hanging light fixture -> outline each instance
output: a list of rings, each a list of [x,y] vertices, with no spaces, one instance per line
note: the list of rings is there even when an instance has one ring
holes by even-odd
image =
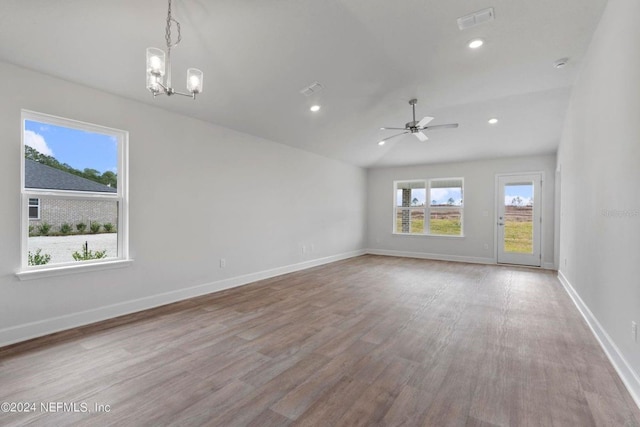
[[[176,94],[191,97],[195,99],[197,94],[201,93],[203,89],[203,72],[195,68],[189,68],[187,71],[187,80],[186,85],[188,93],[184,93],[174,90],[171,84],[171,49],[179,44],[181,40],[180,23],[171,16],[171,0],[168,0],[168,12],[166,22],[166,28],[165,37],[167,50],[166,57],[164,51],[160,49],[151,47],[147,48],[146,53],[146,63],[147,89],[155,96],[164,94],[170,96]],[[171,30],[174,23],[177,31],[177,40],[173,43]]]

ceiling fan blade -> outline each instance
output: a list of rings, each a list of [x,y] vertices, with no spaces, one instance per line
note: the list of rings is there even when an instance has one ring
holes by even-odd
[[[381,127],[380,130],[406,130],[406,128],[387,127]]]
[[[418,138],[418,140],[421,142],[426,142],[428,139],[428,137],[424,134],[421,132],[417,132],[413,134]]]
[[[424,130],[429,130],[445,128],[458,128],[459,126],[459,124],[455,123],[451,124],[445,124],[429,126],[424,128]]]
[[[409,131],[407,131],[397,134],[391,136],[383,139],[378,142],[383,142],[396,137],[402,135],[409,133]]]
[[[423,128],[430,122],[435,118],[427,116],[426,116],[418,122],[417,126]]]

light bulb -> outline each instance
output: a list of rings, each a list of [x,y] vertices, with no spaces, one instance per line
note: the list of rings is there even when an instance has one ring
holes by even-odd
[[[202,71],[194,68],[189,68],[187,71],[187,90],[193,94],[198,94],[202,92],[203,86],[203,75]]]
[[[379,141],[378,144],[379,146],[383,146],[385,143],[385,141],[383,140],[381,141]]]
[[[150,64],[151,68],[154,73],[159,73],[161,65],[161,61],[159,57],[155,56],[152,56],[150,59]]]

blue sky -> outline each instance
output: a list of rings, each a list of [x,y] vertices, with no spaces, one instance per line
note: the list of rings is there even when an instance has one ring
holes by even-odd
[[[451,197],[454,201],[454,205],[460,206],[462,199],[461,188],[435,188],[431,190],[431,200],[435,200],[437,204],[447,204]],[[426,198],[426,189],[412,189],[411,200],[416,199],[419,201],[413,205],[417,206],[421,206],[425,204]],[[399,207],[402,203],[402,191],[398,189],[397,196],[397,201]]]
[[[95,169],[102,173],[109,170],[117,174],[117,165],[118,155],[116,138],[110,135],[95,133],[27,120],[25,124],[25,144],[44,154],[55,157],[59,162],[68,164],[76,169],[83,170],[87,168]]]
[[[505,188],[505,205],[512,205],[516,197],[520,197],[520,206],[525,206],[532,203],[533,199],[533,185],[507,185]],[[462,196],[460,188],[435,188],[431,190],[431,200],[435,200],[437,204],[447,204],[450,197],[454,200],[454,205],[461,205]],[[426,198],[426,189],[412,189],[411,200],[417,199],[419,201],[413,206],[424,206]],[[397,206],[402,206],[402,191],[399,189],[396,195]]]
[[[520,205],[525,206],[533,202],[533,185],[530,184],[526,185],[509,185],[505,186],[505,204],[510,205],[514,204],[513,202],[516,197],[520,197],[521,201]]]

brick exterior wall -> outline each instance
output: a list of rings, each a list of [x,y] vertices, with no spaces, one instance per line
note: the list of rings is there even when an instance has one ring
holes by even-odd
[[[71,225],[74,232],[76,231],[76,224],[82,222],[88,225],[86,229],[88,232],[91,222],[97,222],[101,224],[110,223],[117,229],[117,202],[111,201],[78,200],[49,198],[40,198],[40,220],[35,220],[31,219],[28,225],[36,227],[44,222],[49,223],[52,227],[51,231],[56,232],[60,231],[60,227],[63,223],[67,223]]]
[[[410,233],[410,210],[402,210],[402,233]],[[402,206],[407,207],[411,206],[411,189],[402,189]]]

